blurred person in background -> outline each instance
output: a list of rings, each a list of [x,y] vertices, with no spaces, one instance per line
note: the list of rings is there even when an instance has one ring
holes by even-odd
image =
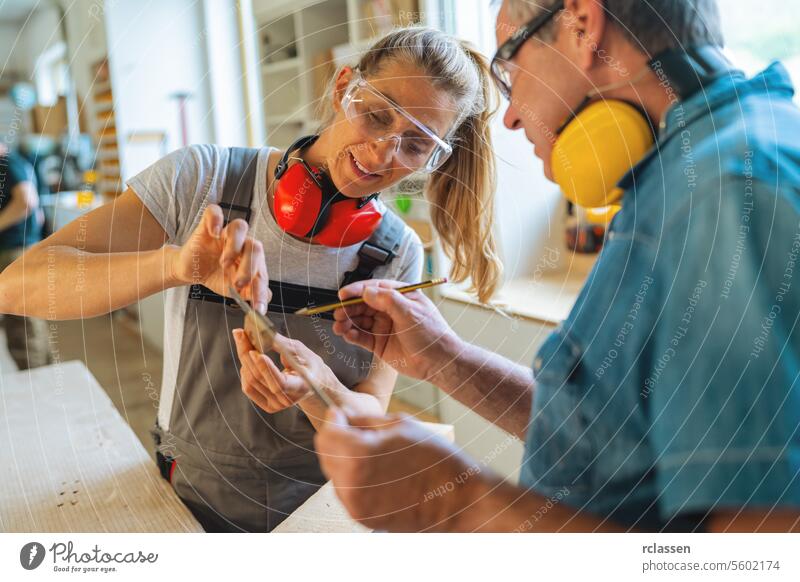
[[[32,166],[23,158],[16,153],[9,150],[5,144],[0,144],[0,272],[24,253],[25,249],[41,240],[42,228],[36,182]],[[24,316],[6,314],[2,319],[7,338],[8,349],[18,368],[22,370],[45,365],[52,361],[48,345],[46,324],[43,320]]]

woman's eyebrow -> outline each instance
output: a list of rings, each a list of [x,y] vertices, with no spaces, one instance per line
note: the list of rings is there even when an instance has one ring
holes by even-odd
[[[417,128],[411,128],[407,130],[402,134],[405,136],[417,138],[428,138],[428,136],[422,132]]]
[[[409,115],[413,115],[399,104],[397,100],[387,91],[379,91],[377,92],[388,100],[392,106],[398,107]],[[422,124],[433,133],[438,136],[439,134],[438,129],[416,116],[413,116],[418,122]],[[415,132],[420,137],[429,137],[417,127]]]

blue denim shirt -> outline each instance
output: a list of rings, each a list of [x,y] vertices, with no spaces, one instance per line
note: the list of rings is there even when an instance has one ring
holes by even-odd
[[[739,74],[727,75],[669,110],[652,151],[619,183],[625,190],[623,206],[609,228],[608,240],[568,319],[545,342],[535,360],[536,392],[520,481],[542,495],[624,526],[646,530],[701,529],[704,516],[718,508],[800,506],[800,236],[800,112],[791,100],[794,90],[783,66],[776,63],[750,80]]]

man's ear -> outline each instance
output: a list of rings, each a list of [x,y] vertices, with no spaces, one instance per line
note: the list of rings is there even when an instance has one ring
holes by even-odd
[[[336,77],[333,88],[332,102],[334,111],[338,112],[341,111],[341,103],[347,89],[353,77],[353,68],[345,66],[340,69]]]
[[[566,0],[564,14],[559,20],[560,26],[559,35],[565,35],[567,49],[574,54],[577,63],[581,70],[588,71],[596,64],[598,49],[602,46],[606,29],[606,14],[602,3],[595,0]]]

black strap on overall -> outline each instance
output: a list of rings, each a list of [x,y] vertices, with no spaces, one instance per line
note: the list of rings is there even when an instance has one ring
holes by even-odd
[[[250,224],[252,197],[255,185],[259,149],[253,148],[230,148],[223,190],[219,205],[222,209],[226,225],[239,217]],[[386,211],[379,227],[368,240],[363,243],[358,252],[358,262],[354,270],[345,273],[341,286],[370,278],[377,267],[389,264],[395,257],[404,233],[404,222],[393,213]],[[311,287],[278,281],[270,281],[269,286],[273,296],[268,308],[271,312],[290,314],[305,307],[330,303],[338,300],[337,290]],[[189,290],[189,300],[220,302],[236,308],[235,302],[219,295],[199,284],[192,284]],[[159,451],[160,437],[155,431],[157,464],[163,478],[171,482],[171,477],[175,467],[175,459]],[[320,314],[327,319],[332,319],[332,314]]]
[[[238,217],[250,222],[252,197],[255,184],[259,148],[230,148],[224,187],[219,205],[223,210],[225,225]],[[404,222],[393,213],[386,211],[379,227],[368,240],[363,243],[358,251],[358,262],[354,270],[345,273],[341,286],[371,278],[377,268],[389,264],[395,257],[404,233]],[[267,308],[270,312],[291,314],[302,308],[338,301],[338,290],[319,288],[270,280],[269,287],[272,292],[272,300]],[[224,302],[228,305],[235,306],[233,301],[219,295],[199,284],[190,286],[189,299],[205,301]],[[331,320],[332,314],[326,313],[319,316]]]

